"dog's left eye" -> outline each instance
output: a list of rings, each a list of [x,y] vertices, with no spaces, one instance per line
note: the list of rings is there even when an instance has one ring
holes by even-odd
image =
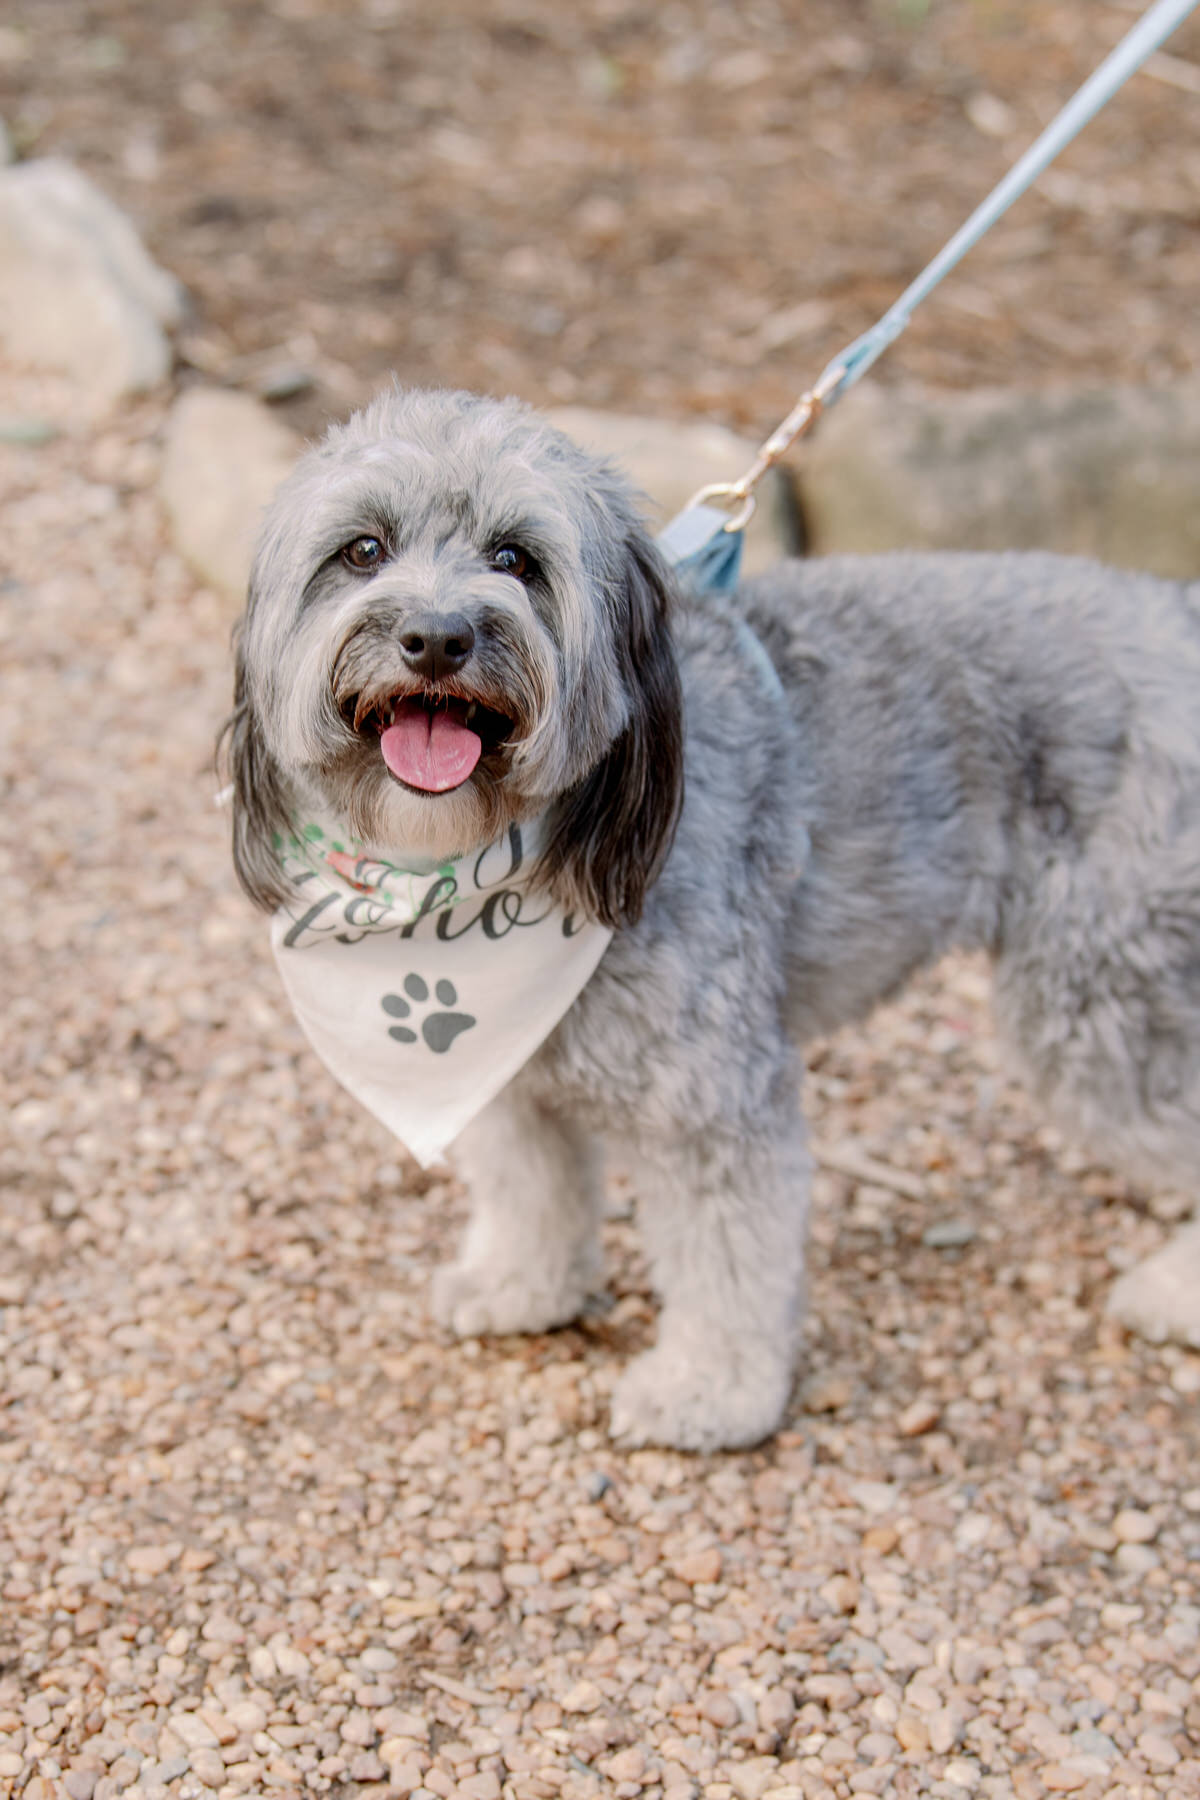
[[[386,556],[386,550],[381,540],[372,536],[363,536],[344,546],[340,553],[343,562],[349,567],[358,571],[372,571],[382,564]]]
[[[493,568],[519,580],[526,580],[533,575],[535,567],[532,557],[518,545],[501,545],[494,551],[491,558]]]

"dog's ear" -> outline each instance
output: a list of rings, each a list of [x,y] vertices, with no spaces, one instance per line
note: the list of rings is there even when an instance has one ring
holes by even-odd
[[[548,840],[541,864],[541,874],[563,906],[615,928],[635,924],[641,914],[647,891],[658,874],[671,843],[679,815],[683,786],[683,724],[680,679],[670,627],[671,576],[652,544],[637,529],[630,534],[617,591],[611,596],[620,673],[629,701],[629,719],[618,737],[584,781],[560,799],[550,815]]]
[[[257,906],[272,911],[285,896],[286,889],[279,860],[278,844],[290,827],[283,782],[265,744],[260,722],[249,696],[240,633],[235,640],[235,682],[234,709],[222,732],[222,745],[232,787],[232,848],[235,871],[244,890]]]

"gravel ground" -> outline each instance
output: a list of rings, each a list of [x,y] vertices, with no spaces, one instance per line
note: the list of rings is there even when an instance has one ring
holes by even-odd
[[[613,1373],[654,1329],[643,1269],[619,1187],[609,1228],[615,1303],[580,1327],[537,1339],[455,1344],[438,1335],[424,1310],[428,1272],[460,1227],[463,1199],[448,1175],[421,1175],[315,1064],[284,1006],[258,919],[234,889],[207,760],[228,692],[227,615],[166,546],[154,494],[165,403],[156,399],[40,446],[0,446],[0,678],[2,1086],[10,1117],[0,1151],[0,1790],[30,1800],[257,1794],[748,1800],[921,1794],[1189,1798],[1200,1792],[1200,1355],[1126,1341],[1101,1313],[1110,1275],[1159,1244],[1177,1203],[1128,1193],[1045,1130],[994,1058],[982,967],[956,961],[814,1056],[809,1101],[827,1164],[818,1182],[809,1349],[788,1429],[760,1452],[705,1458],[613,1451],[604,1432]],[[11,376],[12,412],[70,421],[70,394]]]

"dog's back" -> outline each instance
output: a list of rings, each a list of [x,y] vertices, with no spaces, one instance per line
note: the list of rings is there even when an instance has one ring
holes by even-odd
[[[1178,1175],[1200,1157],[1200,589],[1049,555],[907,555],[791,563],[746,587],[738,603],[780,672],[793,720],[813,856],[796,892],[789,942],[795,1029],[805,1037],[864,1012],[949,944],[984,946],[996,957],[998,1017],[1051,1108],[1130,1169]]]

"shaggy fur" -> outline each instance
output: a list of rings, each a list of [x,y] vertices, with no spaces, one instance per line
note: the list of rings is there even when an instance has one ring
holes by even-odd
[[[662,1310],[658,1342],[620,1377],[612,1427],[624,1440],[705,1449],[754,1443],[777,1427],[788,1399],[802,1286],[809,1165],[799,1104],[800,1044],[868,1010],[951,945],[985,948],[994,957],[998,1019],[1048,1106],[1097,1154],[1142,1178],[1190,1186],[1200,1155],[1200,589],[1044,555],[902,555],[787,564],[748,584],[731,605],[674,594],[622,481],[515,403],[421,394],[386,396],[308,455],[269,513],[240,638],[233,738],[236,866],[253,898],[271,906],[280,890],[271,837],[296,809],[336,813],[380,852],[462,853],[538,812],[552,825],[540,879],[562,899],[618,927],[600,967],[551,1038],[455,1146],[475,1209],[460,1258],[435,1280],[435,1312],[459,1334],[543,1330],[573,1318],[598,1279],[599,1149],[608,1138],[634,1153],[641,1225]],[[417,685],[396,651],[397,634],[415,608],[467,615],[476,649],[445,690],[482,699],[512,724],[460,790],[416,795],[386,773],[370,728],[354,722],[371,696]],[[1135,1329],[1200,1344],[1200,1223],[1116,1286],[1113,1307]],[[339,550],[366,533],[383,541],[387,560],[369,576],[346,568]],[[501,543],[530,553],[523,582],[496,566]]]

